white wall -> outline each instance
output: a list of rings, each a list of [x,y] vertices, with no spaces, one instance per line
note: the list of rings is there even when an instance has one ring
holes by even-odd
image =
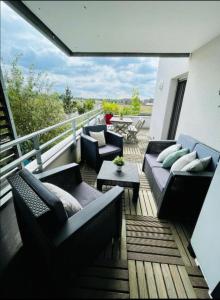
[[[209,287],[211,291],[213,290],[220,280],[220,231],[219,233],[220,225],[220,220],[219,216],[220,208],[220,203],[219,199],[220,191],[220,165],[219,165],[212,181],[199,217],[193,234],[191,242],[198,261]]]
[[[190,62],[188,79],[183,102],[179,123],[177,130],[177,136],[181,133],[185,133],[190,135],[218,150],[220,150],[220,106],[220,97],[219,93],[220,87],[220,35],[218,37],[193,53]]]
[[[168,133],[170,121],[175,95],[177,85],[177,81],[179,78],[183,78],[187,76],[189,58],[161,58],[159,62],[157,80],[156,84],[155,97],[152,115],[151,119],[150,132],[150,139],[166,139]]]

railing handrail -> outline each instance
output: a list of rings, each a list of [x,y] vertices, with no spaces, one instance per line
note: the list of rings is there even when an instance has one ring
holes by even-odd
[[[21,137],[16,138],[16,139],[1,145],[0,153],[4,152],[6,150],[11,147],[19,144],[26,141],[34,138],[38,136],[46,133],[59,127],[69,123],[75,121],[83,116],[84,117],[90,114],[94,113],[98,112],[96,113],[103,111],[99,108],[90,111],[84,114],[70,118],[64,121],[60,122],[56,124],[39,130]]]

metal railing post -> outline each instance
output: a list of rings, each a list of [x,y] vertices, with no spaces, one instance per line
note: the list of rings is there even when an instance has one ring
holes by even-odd
[[[38,167],[38,171],[41,172],[42,172],[43,168],[43,165],[42,160],[40,146],[39,137],[38,135],[34,137],[33,136],[34,149],[37,151],[36,156],[37,163]]]
[[[76,142],[76,120],[74,119],[72,123],[73,136],[73,140],[75,144]]]

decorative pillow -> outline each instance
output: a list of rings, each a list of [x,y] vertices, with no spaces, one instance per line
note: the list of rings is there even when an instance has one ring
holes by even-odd
[[[105,135],[104,134],[104,129],[103,131],[95,132],[90,131],[90,133],[89,131],[91,137],[98,141],[98,147],[101,147],[106,145]]]
[[[184,167],[181,171],[195,172],[199,172],[204,171],[207,167],[211,159],[211,156],[208,157],[200,159],[196,159],[191,162]]]
[[[194,151],[188,154],[184,155],[177,160],[172,166],[171,168],[171,172],[174,171],[181,171],[183,168],[184,167],[192,161],[196,159],[196,151]]]
[[[70,194],[57,186],[50,183],[44,182],[43,184],[45,185],[48,190],[56,195],[60,200],[63,204],[65,210],[68,216],[69,218],[83,208],[82,207],[81,205],[76,198],[75,198]]]
[[[162,167],[165,168],[170,168],[174,163],[174,162],[184,155],[188,153],[189,149],[185,148],[180,150],[179,150],[168,155],[163,162]]]
[[[170,146],[165,149],[159,154],[157,158],[157,162],[163,162],[168,155],[174,152],[175,152],[181,148],[181,144],[177,144]]]

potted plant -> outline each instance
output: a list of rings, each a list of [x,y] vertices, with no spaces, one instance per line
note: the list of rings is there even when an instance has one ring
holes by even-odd
[[[122,166],[123,166],[125,162],[123,157],[121,156],[117,156],[113,161],[113,162],[117,167],[117,172],[121,172]]]

